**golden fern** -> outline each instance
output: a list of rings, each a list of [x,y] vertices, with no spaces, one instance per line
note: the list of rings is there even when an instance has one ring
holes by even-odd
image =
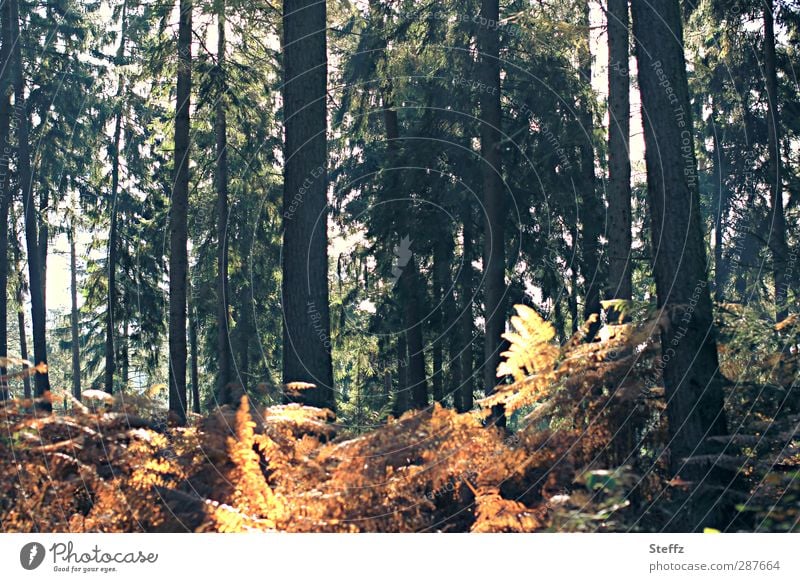
[[[558,347],[551,343],[555,336],[555,330],[551,324],[543,319],[535,310],[525,305],[519,304],[514,306],[518,315],[511,317],[511,325],[517,331],[505,333],[502,337],[510,343],[509,349],[501,354],[505,359],[497,368],[497,377],[511,375],[517,382],[527,376],[551,369],[559,352]]]

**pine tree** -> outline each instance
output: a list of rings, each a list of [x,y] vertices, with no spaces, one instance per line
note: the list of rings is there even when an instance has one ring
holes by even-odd
[[[281,301],[284,318],[283,378],[285,383],[306,382],[316,386],[302,392],[300,400],[307,404],[334,409],[335,405],[331,351],[327,270],[328,266],[327,208],[328,158],[326,129],[327,75],[326,3],[313,0],[285,0],[283,6],[283,106],[285,133],[284,166],[283,287]]]
[[[175,126],[175,179],[170,209],[169,314],[169,410],[177,424],[185,424],[187,411],[186,402],[187,328],[187,293],[188,279],[187,222],[189,189],[190,121],[189,114],[190,110],[192,66],[192,0],[180,0],[179,9],[177,91]]]
[[[642,117],[645,134],[648,204],[650,210],[656,287],[659,306],[668,322],[661,330],[661,340],[664,365],[663,374],[669,428],[670,470],[673,475],[692,483],[694,488],[671,525],[678,530],[702,531],[704,526],[719,525],[724,517],[723,500],[715,486],[728,484],[725,473],[713,465],[709,469],[693,461],[689,457],[710,453],[707,438],[727,434],[722,387],[714,330],[711,300],[707,283],[705,248],[700,213],[696,163],[693,141],[693,127],[683,49],[683,33],[678,0],[660,0],[654,3],[643,0],[633,0],[631,8],[643,112]]]

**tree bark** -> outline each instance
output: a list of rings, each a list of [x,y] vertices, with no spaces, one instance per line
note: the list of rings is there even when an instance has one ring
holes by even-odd
[[[768,182],[770,187],[771,215],[769,246],[772,256],[775,291],[776,321],[781,322],[788,316],[787,298],[788,294],[788,282],[786,278],[786,267],[788,259],[788,249],[786,239],[786,229],[783,202],[781,156],[780,147],[781,135],[780,118],[778,103],[773,7],[773,0],[762,0],[763,6],[764,38],[764,62],[768,105],[767,116],[768,140]]]
[[[9,163],[12,151],[10,136],[11,102],[11,82],[10,73],[12,68],[11,37],[9,2],[4,2],[0,9],[0,25],[2,29],[2,41],[0,45],[0,95],[0,145],[2,149],[0,153],[0,356],[8,356],[8,279],[9,273],[8,252],[9,230],[9,214],[12,197]],[[0,401],[8,399],[10,394],[7,380],[0,380]],[[7,372],[6,367],[0,365],[0,376],[5,376]]]
[[[400,416],[405,412],[410,409],[410,396],[408,390],[408,379],[407,375],[408,365],[408,353],[405,332],[401,331],[397,336],[396,344],[397,358],[397,376],[398,380],[397,389],[393,405],[393,412],[396,417]]]
[[[118,109],[115,118],[111,157],[110,223],[107,256],[107,278],[108,282],[106,323],[104,383],[106,392],[113,393],[114,389],[114,375],[116,370],[115,351],[115,312],[118,308],[116,281],[116,271],[118,252],[118,234],[117,201],[119,189],[120,163],[120,148],[122,129],[123,106],[121,102],[124,91],[124,76],[120,73],[118,77],[118,83],[115,99],[115,105]],[[116,65],[120,67],[124,64],[125,47],[127,27],[127,0],[122,5],[120,42],[116,55]]]
[[[608,195],[608,273],[607,298],[631,300],[632,296],[631,257],[632,236],[631,227],[631,168],[629,152],[630,124],[629,77],[629,23],[628,0],[608,0],[607,14],[608,28],[608,62],[609,94],[608,98],[609,126],[608,160],[609,176],[607,191]]]
[[[17,279],[16,283],[15,296],[17,307],[17,320],[19,333],[20,349],[20,358],[24,360],[29,360],[28,347],[24,306],[24,298],[26,287],[26,283],[20,246],[16,242],[12,246],[13,256]],[[24,399],[30,399],[32,396],[31,384],[29,376],[23,376]],[[23,371],[29,367],[23,364]],[[18,217],[14,216],[15,222]]]
[[[471,205],[469,201],[464,201],[461,208],[462,232],[462,264],[458,279],[459,307],[459,317],[457,334],[460,340],[459,352],[460,384],[457,385],[458,395],[455,405],[458,412],[463,413],[472,409],[474,402],[474,379],[475,373],[472,350],[474,329],[473,308],[474,280],[472,262],[475,258],[473,252],[476,236]]]
[[[407,377],[408,387],[411,398],[411,406],[416,409],[424,409],[428,404],[428,390],[426,378],[426,370],[422,329],[423,322],[419,312],[421,280],[414,258],[411,258],[400,277],[401,299],[403,305],[405,329],[408,348],[408,360]]]
[[[437,238],[434,254],[434,288],[437,292],[438,297],[434,297],[437,308],[438,325],[435,331],[436,345],[439,349],[439,364],[437,373],[436,360],[434,356],[434,379],[439,378],[440,387],[433,390],[435,401],[443,404],[448,392],[452,392],[455,400],[461,382],[459,361],[461,346],[456,327],[456,309],[454,295],[454,287],[450,273],[454,252],[454,240],[451,232],[448,230]],[[446,344],[448,348],[446,366],[448,375],[445,375],[444,348]]]
[[[729,198],[727,188],[725,184],[725,157],[717,127],[712,102],[712,110],[710,118],[713,148],[713,186],[712,198],[714,225],[714,301],[721,302],[725,300],[725,287],[727,282],[729,268],[725,261],[724,252],[724,230],[726,226],[726,219]]]
[[[224,390],[231,381],[231,364],[232,358],[230,350],[228,294],[228,184],[226,95],[225,60],[226,43],[225,30],[225,0],[219,0],[217,19],[218,32],[217,67],[218,94],[216,103],[215,122],[217,169],[216,173],[217,207],[217,340],[218,374],[217,381],[217,399],[220,405],[227,404],[221,400],[230,391]]]
[[[191,360],[191,379],[192,409],[194,413],[200,414],[199,376],[198,345],[197,318],[197,314],[191,299],[189,301],[189,336]]]
[[[492,394],[497,383],[496,371],[501,359],[502,334],[504,330],[506,317],[505,294],[505,243],[504,228],[506,215],[500,146],[501,136],[501,93],[499,47],[499,29],[492,26],[480,26],[478,36],[481,71],[486,90],[481,92],[480,103],[482,173],[485,216],[484,249],[484,277],[485,327],[484,350],[484,387],[486,394]],[[486,22],[499,22],[499,0],[482,0],[480,14]],[[501,407],[495,407],[490,423],[505,427],[505,416]]]
[[[595,172],[595,151],[593,137],[594,128],[591,98],[592,89],[591,84],[592,71],[590,45],[589,5],[587,1],[583,6],[581,24],[585,31],[578,48],[578,66],[580,79],[584,86],[578,106],[578,119],[580,126],[580,178],[581,186],[579,195],[580,227],[580,269],[583,280],[584,296],[583,320],[588,319],[591,315],[600,313],[601,274],[600,269],[600,229],[603,215],[602,200],[598,193]],[[592,329],[600,327],[598,322]]]
[[[186,418],[187,312],[188,259],[187,244],[188,237],[187,224],[189,186],[189,177],[191,69],[192,0],[179,0],[179,10],[177,95],[175,129],[175,177],[170,210],[169,305],[169,412],[177,424],[185,424]]]
[[[15,115],[17,123],[18,151],[17,161],[19,182],[22,194],[29,275],[35,364],[47,364],[46,323],[46,314],[44,300],[44,285],[38,234],[38,214],[33,194],[33,186],[30,159],[30,149],[28,129],[28,118],[25,105],[25,88],[21,50],[18,0],[9,0],[11,13],[12,47],[14,62]],[[50,390],[49,376],[46,372],[35,374],[35,395],[40,397]],[[50,410],[52,406],[42,402],[41,409]]]
[[[636,44],[646,152],[648,203],[651,214],[654,273],[659,306],[668,320],[661,333],[663,372],[670,440],[669,455],[671,473],[692,484],[692,490],[669,526],[680,531],[701,531],[706,526],[720,525],[727,512],[726,501],[714,487],[729,485],[728,475],[714,465],[704,466],[686,458],[710,453],[707,437],[726,435],[726,421],[723,406],[722,378],[719,374],[711,301],[707,283],[706,260],[700,211],[696,161],[693,142],[693,130],[683,49],[682,25],[678,0],[632,0],[633,31]]]
[[[70,257],[71,293],[71,335],[72,369],[72,391],[73,395],[77,400],[81,400],[81,379],[79,334],[78,325],[78,303],[77,274],[77,265],[74,216],[69,231]]]
[[[283,4],[283,61],[284,73],[283,96],[285,133],[284,156],[284,210],[282,303],[284,318],[283,382],[306,382],[316,385],[312,389],[304,390],[300,399],[304,404],[335,409],[335,399],[331,355],[328,274],[327,197],[327,66],[326,3],[315,0],[285,0]]]

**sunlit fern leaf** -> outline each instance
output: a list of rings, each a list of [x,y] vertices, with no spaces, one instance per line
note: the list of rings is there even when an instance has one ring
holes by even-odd
[[[557,348],[550,343],[555,336],[555,330],[551,324],[543,319],[535,310],[525,305],[517,304],[515,308],[518,315],[511,317],[511,325],[516,331],[503,334],[503,338],[509,342],[509,349],[501,354],[505,359],[497,368],[497,377],[510,375],[516,380],[520,380],[526,376],[542,371],[552,366],[558,353]]]

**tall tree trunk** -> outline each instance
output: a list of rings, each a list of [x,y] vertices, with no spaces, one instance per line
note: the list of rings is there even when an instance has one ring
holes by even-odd
[[[314,389],[304,390],[300,399],[304,404],[335,409],[335,400],[331,354],[328,280],[327,193],[327,70],[326,3],[315,0],[285,0],[283,4],[283,63],[284,73],[283,96],[285,137],[284,158],[284,209],[282,306],[284,317],[283,382],[307,382],[315,385]]]
[[[38,225],[38,248],[40,257],[39,262],[41,270],[42,292],[42,300],[43,308],[46,314],[47,296],[47,266],[49,242],[49,226],[47,217],[49,202],[49,194],[45,186],[42,185],[39,200]]]
[[[632,229],[631,218],[631,168],[629,152],[630,122],[629,81],[629,35],[628,0],[608,0],[607,16],[608,26],[608,67],[609,89],[608,102],[609,124],[608,162],[609,172],[608,189],[608,274],[607,297],[611,299],[632,299],[631,263]]]
[[[403,316],[403,323],[408,352],[406,378],[409,394],[408,403],[410,407],[420,409],[428,405],[428,395],[423,335],[423,323],[420,318],[419,307],[421,300],[422,280],[418,272],[415,259],[412,255],[399,276],[398,284],[400,305]],[[398,116],[391,99],[391,89],[387,89],[384,95],[384,117],[389,165],[392,169],[400,164],[398,148],[400,138]],[[394,179],[395,173],[390,171],[388,191],[393,192],[399,187],[398,181]],[[413,235],[406,224],[401,222],[398,226],[404,237]]]
[[[217,299],[216,306],[218,374],[217,379],[217,399],[220,405],[225,404],[221,399],[229,392],[224,389],[231,381],[231,359],[229,329],[228,286],[228,222],[229,218],[228,201],[227,125],[226,111],[227,101],[225,97],[226,87],[225,53],[226,49],[225,26],[225,0],[219,0],[217,19],[218,32],[217,65],[218,94],[216,103],[215,122],[217,166],[216,172],[217,208]]]
[[[449,386],[454,391],[454,399],[461,380],[460,376],[459,353],[461,349],[460,340],[456,331],[456,309],[454,297],[454,286],[451,279],[450,271],[454,253],[454,241],[451,232],[447,231],[437,239],[434,254],[434,287],[439,297],[434,299],[437,307],[438,326],[435,331],[436,345],[439,349],[439,364],[437,373],[436,362],[434,357],[434,380],[438,375],[440,386],[438,390],[434,384],[434,398],[437,402],[443,403],[447,393],[441,386]],[[447,375],[445,377],[445,368],[443,352],[446,344],[448,348]]]
[[[189,302],[189,336],[191,360],[191,382],[192,404],[193,412],[200,414],[199,376],[198,345],[197,316],[196,310],[193,304],[193,298]],[[192,298],[194,294],[189,294]]]
[[[112,142],[111,165],[110,217],[109,236],[107,254],[107,305],[105,339],[105,352],[106,356],[104,374],[105,391],[112,394],[114,390],[114,375],[116,370],[115,351],[115,313],[118,309],[116,278],[118,251],[118,230],[117,201],[119,192],[121,144],[123,113],[122,99],[125,89],[125,82],[124,75],[119,73],[115,101],[116,112]],[[124,61],[127,26],[127,0],[122,5],[120,42],[116,55],[116,65],[122,68]]]
[[[46,314],[44,300],[44,285],[38,234],[38,213],[34,199],[29,145],[28,124],[28,117],[25,104],[25,86],[23,75],[20,35],[20,23],[18,0],[9,0],[11,13],[12,41],[13,58],[15,63],[14,72],[15,109],[18,113],[17,118],[18,157],[17,161],[19,182],[22,194],[29,275],[35,364],[47,364],[46,325]],[[49,375],[45,373],[36,373],[35,380],[36,397],[40,397],[50,390]],[[41,408],[51,410],[50,404],[42,403]]]
[[[592,60],[590,46],[589,3],[584,2],[581,24],[585,31],[578,47],[578,65],[581,81],[584,85],[578,108],[578,119],[581,130],[580,141],[580,180],[581,186],[579,195],[580,227],[580,267],[584,288],[584,303],[583,320],[588,319],[591,315],[600,313],[601,274],[600,269],[600,230],[603,214],[602,201],[598,192],[595,173],[595,154],[593,133],[594,129],[591,94]],[[599,321],[593,328],[599,328]]]
[[[571,334],[573,335],[577,332],[580,325],[579,319],[578,300],[578,268],[577,259],[578,239],[577,216],[575,216],[573,224],[570,225],[571,251],[571,255],[573,259],[570,264],[570,280],[568,302],[568,309],[571,321]]]
[[[763,6],[764,38],[764,62],[768,103],[767,117],[768,139],[768,182],[770,186],[771,216],[769,243],[773,265],[773,274],[775,289],[776,321],[781,322],[788,316],[787,304],[788,284],[786,277],[786,267],[788,259],[788,249],[786,239],[786,229],[783,202],[781,156],[780,148],[781,132],[778,102],[773,7],[773,0],[762,0]]]
[[[405,332],[401,331],[397,336],[396,344],[397,370],[398,383],[393,406],[393,414],[398,417],[411,408],[407,374],[408,366],[408,354],[406,337]]]
[[[472,262],[474,258],[474,252],[476,235],[472,207],[469,201],[463,201],[461,210],[462,229],[462,264],[458,279],[459,307],[459,318],[457,334],[460,340],[459,350],[460,354],[459,363],[461,381],[457,389],[459,393],[455,403],[457,411],[461,413],[471,410],[474,403],[474,379],[475,373],[473,357],[473,336],[474,332],[473,309],[474,280]]]
[[[724,254],[724,231],[726,224],[725,218],[728,210],[728,192],[725,183],[725,158],[715,119],[715,113],[712,102],[712,111],[710,117],[710,121],[712,133],[713,153],[713,190],[712,195],[714,223],[714,297],[717,302],[725,301],[725,286],[727,282],[729,268],[725,261]]]
[[[443,293],[447,292],[444,282],[446,265],[446,251],[443,247],[443,236],[440,236],[434,244],[433,261],[433,285],[432,294],[434,309],[432,316],[433,329],[431,334],[433,339],[432,354],[432,388],[433,398],[435,402],[441,403],[443,399],[443,389],[444,381],[443,377],[444,331],[447,322],[443,306]]]
[[[484,387],[486,394],[492,394],[497,383],[496,372],[499,363],[506,317],[505,292],[505,240],[504,231],[506,208],[502,178],[502,164],[500,148],[501,134],[501,93],[499,47],[499,29],[492,26],[481,26],[478,35],[478,42],[483,82],[487,90],[481,92],[480,105],[483,199],[485,211],[484,247],[484,267],[485,327],[484,350]],[[488,22],[499,22],[499,0],[482,0],[480,14],[481,18]],[[491,422],[499,426],[505,426],[505,418],[502,407],[494,407]]]
[[[189,186],[189,150],[191,75],[192,0],[180,0],[179,9],[177,96],[175,128],[175,177],[170,210],[169,305],[169,410],[175,422],[185,424],[186,417],[187,315],[187,288],[188,282],[187,221]]]
[[[78,305],[77,274],[77,265],[74,216],[69,231],[70,257],[71,293],[71,329],[72,375],[72,390],[73,396],[80,401],[81,395],[81,381],[79,333],[78,326]]]
[[[16,240],[16,232],[15,235],[15,240],[12,248],[16,275],[15,298],[17,306],[17,319],[19,335],[20,349],[20,358],[24,360],[29,360],[25,313],[25,292],[27,288],[24,271],[24,265],[21,256],[21,249]],[[23,376],[24,398],[28,399],[32,397],[31,384],[29,376]],[[29,367],[23,364],[23,371]],[[16,222],[17,218],[15,215],[12,222]]]
[[[126,318],[123,323],[121,342],[122,343],[120,353],[121,365],[120,384],[123,390],[127,388],[129,380],[130,353],[129,338],[129,322]]]
[[[422,329],[423,322],[420,316],[419,307],[421,300],[420,291],[422,287],[421,278],[415,261],[412,257],[400,277],[401,295],[404,313],[405,333],[407,338],[408,354],[407,383],[411,398],[411,407],[418,409],[425,408],[428,404],[428,393]]]
[[[4,2],[0,8],[0,23],[2,39],[0,45],[0,95],[0,144],[3,148],[0,152],[0,356],[8,356],[8,277],[9,273],[8,252],[9,230],[9,213],[12,197],[9,163],[12,151],[10,136],[11,102],[11,72],[12,68],[11,37],[9,2]],[[10,396],[7,380],[0,380],[0,400],[7,400]],[[0,366],[0,376],[5,376],[7,372],[6,366]]]
[[[722,386],[713,327],[712,305],[707,284],[706,260],[700,211],[696,161],[693,143],[693,130],[684,57],[681,17],[678,0],[632,0],[633,31],[636,44],[646,153],[648,204],[651,215],[654,272],[659,307],[670,322],[661,331],[663,370],[670,442],[669,457],[671,473],[692,484],[692,490],[669,526],[680,531],[702,531],[704,526],[719,526],[725,518],[725,501],[714,487],[729,485],[728,475],[713,464],[709,466],[686,458],[711,453],[707,438],[726,434]]]

